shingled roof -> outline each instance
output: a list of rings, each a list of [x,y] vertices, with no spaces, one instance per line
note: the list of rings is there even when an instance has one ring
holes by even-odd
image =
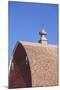
[[[10,60],[9,71],[9,88],[13,88],[24,87],[29,87],[44,86],[58,85],[58,47],[56,45],[52,45],[46,44],[46,45],[38,43],[27,42],[23,42],[19,41],[20,42],[17,42],[13,52],[12,59]],[[13,65],[13,69],[12,71],[12,67]]]

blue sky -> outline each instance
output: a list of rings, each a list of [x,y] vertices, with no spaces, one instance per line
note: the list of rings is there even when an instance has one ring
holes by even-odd
[[[21,41],[19,40],[23,41],[38,42],[39,38],[40,38],[39,35],[39,31],[41,31],[42,24],[44,24],[45,32],[46,30],[47,34],[48,44],[58,44],[58,5],[56,4],[47,4],[35,3],[19,2],[9,1],[8,4],[8,21],[9,19],[8,23],[9,27],[8,25],[9,38],[9,42],[8,40],[9,45],[8,49],[9,57],[10,60],[10,57],[12,54],[13,49],[17,41]]]

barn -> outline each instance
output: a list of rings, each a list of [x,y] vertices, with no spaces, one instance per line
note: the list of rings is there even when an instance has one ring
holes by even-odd
[[[13,51],[13,52],[9,65],[9,73],[8,77],[9,83],[9,88],[20,88],[33,87],[48,86],[57,86],[58,84],[58,46],[56,45],[48,44],[47,41],[46,37],[47,33],[44,30],[43,28],[42,32],[39,32],[39,33],[41,36],[40,40],[38,41],[39,43],[28,42],[24,41],[19,41],[17,42]]]
[[[51,86],[58,85],[58,47],[55,45],[50,45],[46,44],[48,45],[37,43],[27,42],[23,42],[19,41],[21,42],[17,42],[13,52],[12,58],[11,58],[9,66],[9,78],[8,76],[9,80],[9,88],[17,88],[32,87],[47,86]]]

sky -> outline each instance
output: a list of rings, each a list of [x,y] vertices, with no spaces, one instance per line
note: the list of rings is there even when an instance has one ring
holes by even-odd
[[[53,44],[57,45],[58,43],[58,5],[56,4],[52,4],[36,3],[20,2],[13,1],[9,1],[8,4],[8,46],[9,44],[8,49],[8,54],[9,60],[11,56],[15,45],[17,41],[23,41],[34,42],[38,42],[38,41],[40,38],[39,33],[41,30],[42,25],[44,24],[44,28],[47,33],[48,44]]]

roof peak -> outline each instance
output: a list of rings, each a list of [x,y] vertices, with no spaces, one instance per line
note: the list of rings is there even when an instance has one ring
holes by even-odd
[[[34,42],[22,41],[17,41],[16,45],[18,45],[20,43],[23,45],[35,46],[42,46],[46,47],[50,46],[55,47],[53,46],[57,47],[57,45],[47,44],[46,45],[37,43],[38,42]]]

